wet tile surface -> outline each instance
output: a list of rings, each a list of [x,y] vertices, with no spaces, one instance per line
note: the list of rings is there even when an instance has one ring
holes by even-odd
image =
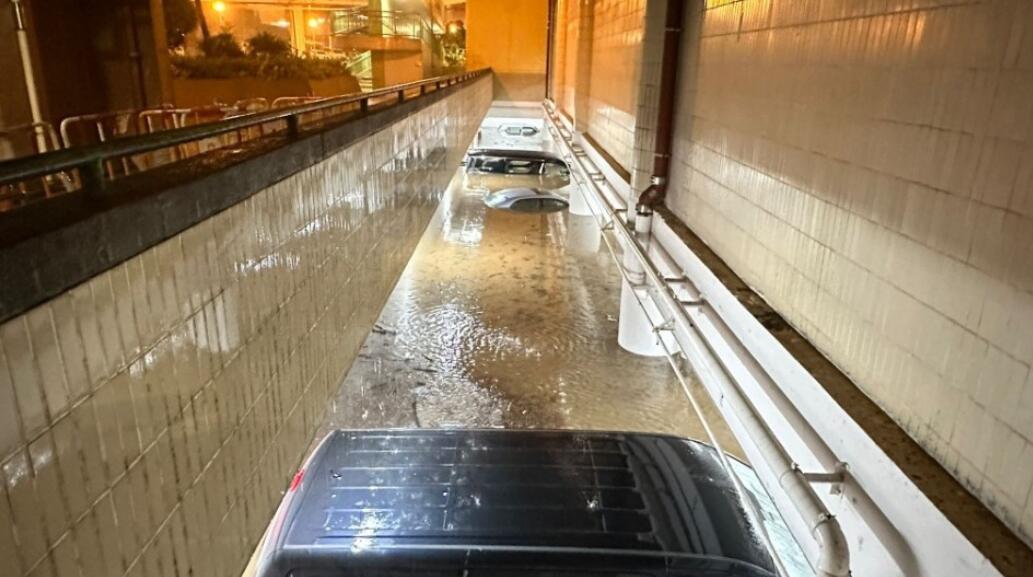
[[[237,573],[247,560],[320,423],[322,414],[439,202],[442,193],[491,102],[491,80],[485,78],[394,122],[391,126],[259,192],[50,301],[0,324],[0,557],[5,563],[3,575],[92,577],[198,575],[220,577]]]

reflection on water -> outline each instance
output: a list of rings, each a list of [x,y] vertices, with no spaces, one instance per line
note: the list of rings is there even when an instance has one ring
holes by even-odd
[[[513,186],[542,186],[537,177],[481,175],[472,178],[459,174],[362,349],[329,412],[325,428],[422,427],[462,426],[469,427],[575,428],[664,432],[706,439],[665,360],[637,357],[618,348],[616,335],[620,285],[618,271],[599,240],[599,231],[591,218],[560,214],[524,214],[487,209],[481,201],[486,191]],[[738,448],[730,434],[723,433],[721,441],[738,453]]]

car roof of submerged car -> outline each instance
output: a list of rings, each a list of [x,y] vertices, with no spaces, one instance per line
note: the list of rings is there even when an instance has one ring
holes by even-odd
[[[513,200],[521,198],[534,198],[548,194],[546,192],[536,188],[526,187],[515,187],[497,190],[489,194],[493,199],[504,200]]]
[[[668,436],[600,432],[464,430],[411,430],[403,431],[337,431],[322,443],[304,475],[305,480],[287,513],[274,550],[273,575],[307,577],[333,567],[334,575],[369,574],[381,569],[407,567],[448,570],[461,569],[471,575],[498,575],[499,568],[517,571],[521,575],[575,568],[579,575],[600,574],[616,569],[639,576],[684,575],[771,577],[775,572],[712,448],[704,444]]]

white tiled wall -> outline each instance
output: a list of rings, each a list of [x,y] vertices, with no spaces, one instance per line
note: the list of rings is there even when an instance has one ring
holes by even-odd
[[[567,82],[568,68],[567,58],[569,42],[567,31],[567,0],[556,0],[552,9],[552,14],[556,21],[552,25],[550,32],[551,51],[549,86],[552,100],[561,105],[564,101]]]
[[[579,0],[556,0],[555,11],[556,22],[553,27],[552,75],[555,83],[553,98],[561,109],[569,115],[573,115],[575,110],[575,96],[577,77],[577,65],[579,34]]]
[[[632,170],[635,129],[635,116],[646,0],[594,0],[592,39],[591,82],[588,97],[588,133],[626,170]]]
[[[279,183],[0,327],[0,556],[3,575],[110,577],[223,576],[240,573],[321,419],[325,404],[350,364],[429,219],[446,184],[491,101],[491,79],[486,77],[338,154]]]
[[[885,1],[823,0],[792,2],[711,0],[704,11],[697,2],[691,18],[702,18],[702,33],[685,39],[670,206],[713,249],[1011,527],[1033,544],[1033,185],[1033,2],[1022,0]]]
[[[626,170],[631,171],[636,164],[634,152],[637,98],[640,92],[639,81],[647,0],[558,0],[555,13],[553,70],[554,80],[554,99],[566,114],[575,119],[576,126],[587,133]]]

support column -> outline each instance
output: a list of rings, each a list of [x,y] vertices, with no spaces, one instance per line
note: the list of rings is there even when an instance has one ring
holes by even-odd
[[[386,50],[371,50],[370,55],[372,87],[375,89],[384,87],[388,85],[388,63],[385,51]],[[370,37],[382,37],[385,31],[384,12],[385,8],[381,0],[368,0],[367,5],[369,17],[369,28],[368,33]]]
[[[648,307],[644,311],[637,298],[645,295],[636,295],[634,291],[639,290],[646,282],[645,273],[639,260],[625,246],[622,265],[627,273],[628,279],[622,279],[620,308],[618,322],[618,344],[624,349],[637,355],[654,357],[665,355],[657,334],[653,329],[654,325],[651,318],[659,319],[659,312],[648,298],[644,298]],[[651,219],[639,218],[635,221],[641,230],[636,229],[636,237],[648,238]]]
[[[642,356],[654,357],[663,356],[664,352],[660,345],[649,318],[638,303],[634,293],[635,289],[626,280],[622,280],[620,307],[618,325],[618,344],[627,351]]]
[[[290,27],[291,42],[295,50],[299,54],[303,54],[307,52],[306,28],[307,24],[304,8],[298,7],[292,7],[290,12],[291,20],[291,29]]]
[[[567,226],[567,236],[566,243],[568,251],[572,254],[585,256],[597,254],[601,245],[601,232],[593,216],[581,216],[572,214],[568,217]]]
[[[167,103],[173,103],[174,97],[172,82],[171,68],[169,64],[169,54],[167,42],[166,26],[162,0],[149,0],[149,10],[151,21],[151,41],[154,53],[158,92],[157,97],[151,104],[161,105]]]
[[[573,215],[582,216],[593,216],[593,214],[587,196],[578,184],[572,182],[569,186],[569,213]]]

